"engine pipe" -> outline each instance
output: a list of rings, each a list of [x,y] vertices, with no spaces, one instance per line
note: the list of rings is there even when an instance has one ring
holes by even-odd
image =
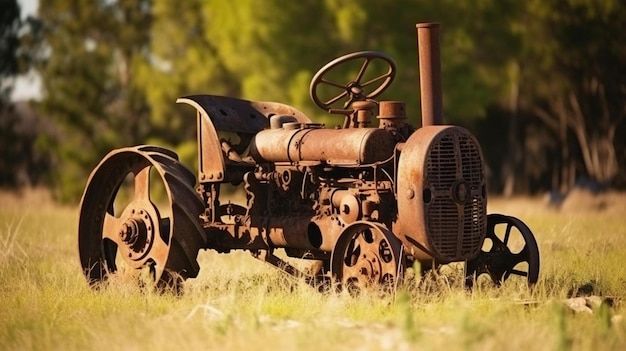
[[[441,72],[440,50],[439,39],[439,23],[416,23],[417,36],[418,58],[422,120],[422,127],[432,125],[438,125],[443,124],[442,95]]]

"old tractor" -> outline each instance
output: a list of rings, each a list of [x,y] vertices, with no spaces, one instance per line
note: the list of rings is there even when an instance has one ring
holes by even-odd
[[[464,262],[468,286],[483,273],[497,285],[515,275],[533,285],[539,276],[539,250],[533,234],[523,222],[511,216],[486,213],[487,197],[484,160],[478,140],[465,128],[442,124],[442,106],[439,27],[435,22],[416,25],[421,98],[422,124],[418,129],[408,124],[404,102],[375,100],[393,81],[397,70],[394,60],[385,53],[370,51],[352,53],[333,60],[315,74],[310,85],[310,96],[321,109],[343,118],[343,125],[332,129],[314,122],[294,107],[274,102],[248,101],[232,97],[197,95],[180,98],[177,102],[193,106],[197,112],[198,169],[197,177],[179,161],[176,153],[157,146],[126,147],[109,152],[91,173],[81,202],[79,225],[79,250],[82,269],[89,282],[95,285],[125,270],[148,271],[158,287],[176,287],[199,274],[198,253],[203,248],[225,253],[235,250],[248,250],[254,257],[312,282],[330,282],[341,288],[392,287],[401,282],[406,269],[418,263],[423,271],[453,262]],[[241,190],[241,203],[225,199],[226,187]],[[348,72],[354,66],[351,81],[335,81],[333,71]],[[303,270],[288,262],[294,258],[311,261],[310,269]],[[153,201],[155,183],[164,201]],[[120,189],[130,187],[123,197]]]

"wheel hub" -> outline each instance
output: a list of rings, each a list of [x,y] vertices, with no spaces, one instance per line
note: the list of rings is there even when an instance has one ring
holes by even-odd
[[[378,280],[381,270],[380,263],[376,256],[374,255],[363,254],[362,259],[357,262],[355,267],[352,271],[357,274],[353,277],[356,278],[360,281],[365,282],[365,285],[369,285]]]
[[[126,220],[121,224],[119,234],[121,241],[125,244],[128,258],[135,261],[141,260],[146,256],[150,249],[151,245],[154,240],[154,226],[152,217],[150,211],[131,204],[124,212]]]
[[[361,86],[356,82],[353,82],[348,85],[348,90],[352,96],[356,97],[360,97],[363,92],[363,90]]]

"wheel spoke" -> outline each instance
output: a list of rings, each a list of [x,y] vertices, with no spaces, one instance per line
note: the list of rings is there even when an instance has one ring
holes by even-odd
[[[152,167],[149,166],[142,169],[142,170],[135,174],[135,182],[134,200],[145,200],[150,201],[150,171]]]
[[[511,265],[511,267],[513,267],[518,264],[524,262],[528,262],[529,258],[528,257],[527,250],[526,246],[523,250],[516,254],[512,254],[512,256],[510,260],[509,261]]]
[[[340,94],[336,96],[325,102],[326,105],[331,105],[341,99],[347,96],[349,92],[345,91]]]
[[[372,59],[366,58],[359,72],[355,81],[358,82],[361,80],[371,60]]]
[[[487,236],[492,240],[492,247],[490,251],[491,252],[495,252],[500,251],[507,248],[506,246],[498,236],[494,233],[493,233],[490,235]]]
[[[331,86],[339,88],[343,90],[347,89],[346,88],[344,84],[341,84],[333,82],[327,80],[322,78],[321,80],[320,78],[320,82]]]
[[[513,269],[515,270],[512,270],[508,273],[511,274],[526,277],[528,276],[528,272],[523,271]]]
[[[123,223],[121,219],[114,216],[108,213],[105,216],[103,225],[102,234],[103,239],[106,238],[112,241],[119,246],[124,245],[120,237],[120,233],[121,227]]]
[[[386,73],[382,75],[372,79],[360,85],[363,87],[365,87],[386,78],[390,77],[390,73]]]
[[[508,241],[509,239],[512,226],[512,224],[510,223],[508,223],[507,226],[503,243],[504,243],[505,246],[508,245]]]

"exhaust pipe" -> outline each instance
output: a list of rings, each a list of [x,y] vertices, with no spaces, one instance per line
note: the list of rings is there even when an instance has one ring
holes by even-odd
[[[437,125],[443,124],[442,96],[441,73],[440,51],[439,40],[439,23],[416,23],[417,35],[418,60],[420,83],[420,89],[422,120],[422,126]]]

